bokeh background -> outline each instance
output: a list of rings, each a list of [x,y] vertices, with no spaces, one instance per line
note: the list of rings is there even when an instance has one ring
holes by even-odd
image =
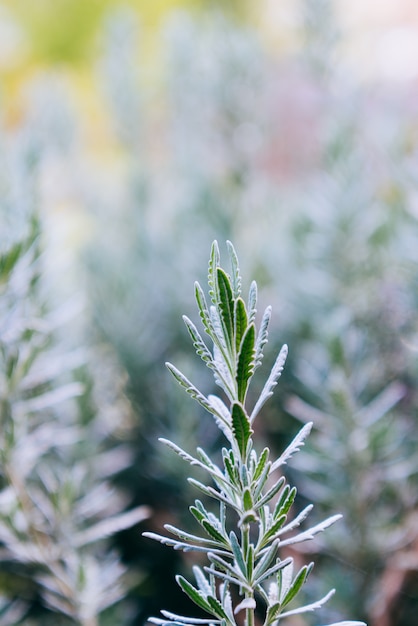
[[[204,442],[210,452],[219,447],[219,436],[205,415],[200,414],[169,378],[163,363],[168,359],[194,375],[194,381],[210,392],[210,378],[197,367],[180,315],[193,316],[193,280],[204,282],[211,241],[234,242],[245,281],[258,280],[261,306],[274,305],[270,339],[270,363],[284,341],[290,345],[290,359],[274,399],[268,404],[258,426],[259,442],[278,452],[307,420],[316,423],[311,439],[287,472],[301,494],[298,507],[313,500],[317,518],[342,510],[344,520],[309,547],[317,564],[306,595],[311,599],[335,586],[338,593],[321,616],[320,623],[346,618],[367,620],[370,626],[416,626],[418,613],[417,380],[418,338],[418,6],[414,0],[227,0],[221,1],[11,0],[0,4],[0,143],[2,203],[2,252],[26,233],[35,214],[42,243],[41,295],[33,296],[34,280],[27,278],[27,296],[47,302],[51,309],[69,302],[75,311],[62,334],[72,349],[83,347],[89,366],[75,364],[73,376],[85,391],[77,393],[78,428],[88,428],[99,459],[114,446],[124,454],[109,457],[111,484],[127,496],[121,507],[149,506],[148,521],[115,534],[103,550],[117,550],[128,580],[118,613],[98,608],[95,622],[65,615],[39,591],[38,565],[2,562],[0,611],[16,598],[25,601],[24,615],[15,624],[142,624],[163,607],[178,612],[190,611],[173,575],[189,569],[191,560],[142,538],[141,529],[161,530],[163,522],[181,521],[188,526],[187,507],[196,496],[186,482],[188,467],[161,449],[156,438],[163,436],[190,450]],[[290,621],[291,626],[317,624],[317,617]],[[74,477],[86,497],[93,486]],[[295,556],[303,561],[313,556],[302,551]],[[64,419],[58,406],[54,420]]]

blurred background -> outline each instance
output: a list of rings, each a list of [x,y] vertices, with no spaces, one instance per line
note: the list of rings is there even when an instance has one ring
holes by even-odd
[[[211,241],[217,239],[226,257],[225,240],[230,239],[237,250],[247,288],[253,278],[258,282],[260,309],[273,304],[269,351],[271,363],[283,342],[290,344],[290,358],[278,389],[257,425],[258,441],[279,452],[306,420],[315,423],[310,441],[288,469],[289,479],[299,488],[299,507],[313,500],[317,517],[342,511],[345,519],[295,556],[301,560],[315,558],[316,567],[306,593],[311,600],[335,586],[338,592],[319,617],[289,622],[289,626],[303,626],[343,619],[365,619],[370,626],[416,626],[418,611],[418,383],[418,6],[414,0],[210,0],[91,0],[11,0],[0,3],[0,144],[2,203],[2,253],[25,235],[36,214],[42,243],[41,298],[52,309],[76,301],[75,312],[62,333],[67,344],[87,351],[88,371],[76,364],[78,427],[89,428],[99,457],[115,445],[124,447],[123,461],[109,468],[112,486],[128,495],[125,507],[148,505],[151,515],[142,525],[118,532],[104,550],[117,550],[129,578],[119,615],[106,611],[92,623],[62,612],[37,591],[36,565],[21,571],[5,559],[0,580],[0,599],[25,598],[24,624],[142,624],[162,608],[178,612],[193,611],[174,581],[174,573],[190,571],[191,560],[141,537],[141,529],[161,531],[163,522],[191,524],[186,509],[196,496],[186,482],[188,467],[161,447],[156,438],[169,437],[190,452],[204,441],[209,453],[221,444],[216,430],[169,378],[163,364],[168,358],[210,393],[212,382],[197,365],[180,315],[194,316],[193,282],[204,283]],[[27,278],[28,292],[33,301],[34,280]],[[95,419],[104,413],[105,426],[97,429]],[[35,581],[22,593],[22,579]]]

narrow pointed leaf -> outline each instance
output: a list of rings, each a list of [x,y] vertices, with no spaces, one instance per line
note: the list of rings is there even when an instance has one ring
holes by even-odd
[[[219,618],[223,619],[228,620],[228,617],[224,609],[218,599],[212,596],[207,596],[207,600],[211,608],[211,611]]]
[[[210,523],[207,519],[203,519],[201,523],[202,526],[208,534],[210,536],[225,547],[229,545],[227,540],[221,533],[221,532],[216,529],[215,526]]]
[[[285,540],[281,541],[281,546],[291,545],[313,539],[315,535],[323,531],[330,526],[336,522],[341,519],[342,515],[338,514],[331,517],[311,528],[295,536]],[[283,533],[294,528],[297,524],[292,522],[283,528],[281,532]],[[313,506],[307,506],[302,513],[308,509],[311,510]],[[295,521],[297,520],[299,525],[300,522],[299,519],[302,515],[298,515]]]
[[[192,456],[177,445],[173,442],[164,438],[159,438],[159,442],[163,443],[177,454],[184,460],[188,462],[192,465],[203,466],[203,465],[199,460]]]
[[[282,465],[286,463],[293,454],[300,450],[300,449],[304,444],[305,439],[308,437],[311,431],[313,424],[314,423],[310,422],[303,427],[292,441],[290,445],[286,448],[282,455],[274,462],[272,466],[271,471],[273,471]]]
[[[252,580],[255,562],[254,549],[254,544],[250,543],[248,547],[248,552],[246,556],[247,572],[247,578],[250,582]]]
[[[259,458],[255,471],[254,470],[253,481],[255,482],[259,479],[262,473],[263,472],[268,460],[270,451],[266,446],[262,452]]]
[[[270,566],[274,560],[277,554],[279,544],[278,540],[272,543],[265,554],[260,560],[257,564],[254,571],[254,577],[256,578],[263,574]]]
[[[183,626],[183,624],[188,624],[196,626],[200,625],[216,623],[220,623],[220,620],[217,620],[212,617],[206,619],[194,618],[183,616],[164,610],[160,612],[171,621],[169,622],[163,622],[162,620],[158,620],[158,618],[149,618],[149,621],[159,624],[163,623],[172,626],[174,622],[179,626]]]
[[[212,355],[210,351],[203,340],[199,332],[196,327],[193,323],[187,316],[183,315],[183,320],[185,324],[193,343],[196,352],[209,367],[213,365],[213,359]]]
[[[254,353],[255,331],[255,327],[252,323],[247,329],[242,340],[238,357],[236,377],[238,390],[238,400],[243,403],[245,399],[249,381],[254,373]]]
[[[222,421],[225,421],[224,418],[204,395],[188,380],[186,376],[181,373],[175,366],[170,363],[166,363],[167,367],[179,384],[185,389],[187,393],[210,413],[215,416]]]
[[[269,578],[282,569],[287,567],[287,566],[291,561],[291,557],[288,557],[288,558],[282,561],[280,561],[273,566],[262,574],[254,581],[254,585],[260,585],[265,579]]]
[[[192,505],[192,506],[189,507],[189,509],[192,514],[199,523],[205,518],[205,515],[196,507]]]
[[[243,494],[243,500],[244,510],[247,511],[252,510],[253,506],[253,502],[250,488],[246,487]]]
[[[239,543],[235,533],[232,530],[229,537],[230,539],[230,543],[236,562],[242,573],[246,576],[247,570]]]
[[[232,583],[248,591],[252,591],[251,587],[242,579],[237,577],[237,575],[232,575],[225,572],[214,569],[210,567],[205,567],[205,571],[218,578],[228,583]]]
[[[217,269],[217,274],[219,293],[219,307],[221,314],[221,320],[224,331],[224,335],[230,349],[232,350],[234,344],[233,340],[234,326],[234,304],[230,280],[226,273],[219,267]]]
[[[254,322],[257,310],[256,308],[257,304],[257,285],[255,281],[253,281],[250,286],[248,301],[248,308],[247,306],[248,314],[248,323],[250,324]]]
[[[283,515],[279,517],[267,531],[264,535],[262,541],[259,547],[263,547],[269,543],[269,542],[276,534],[281,528],[284,524],[286,520],[286,515]]]
[[[201,592],[197,589],[182,576],[177,574],[176,580],[179,585],[186,595],[198,606],[204,610],[208,612],[213,613],[210,605]]]
[[[238,354],[240,347],[242,338],[247,328],[248,324],[247,314],[244,301],[240,297],[235,301],[234,310],[234,323],[235,345],[236,351]]]
[[[208,307],[206,300],[205,295],[199,283],[197,281],[195,284],[195,296],[198,307],[200,317],[206,332],[213,339],[213,328]]]
[[[199,590],[203,592],[206,596],[212,593],[212,588],[205,575],[201,568],[195,565],[192,569],[193,569],[193,573],[195,577]]]
[[[275,602],[274,604],[270,605],[267,611],[266,617],[265,619],[264,626],[269,626],[272,622],[276,621],[278,616],[280,615],[281,609],[281,603],[279,602]]]
[[[251,414],[251,422],[253,421],[266,401],[272,396],[274,388],[277,384],[278,380],[280,377],[287,357],[288,351],[287,345],[284,345],[281,350],[272,369],[268,379]]]
[[[224,463],[225,469],[230,481],[231,485],[238,486],[238,478],[237,473],[234,466],[233,466],[229,457],[225,455],[224,459]]]
[[[287,494],[285,498],[280,498],[277,504],[273,513],[273,517],[275,518],[283,516],[283,514],[286,519],[287,514],[292,506],[296,496],[297,492],[296,486],[290,489],[288,485],[286,490]]]
[[[282,488],[283,484],[283,480],[278,480],[270,489],[256,504],[257,508],[260,508],[269,502],[278,492]]]
[[[232,409],[231,418],[232,416],[232,425],[233,433],[239,449],[242,458],[244,458],[246,453],[248,441],[252,433],[249,420],[242,406],[238,403],[234,403]]]
[[[239,510],[239,507],[237,503],[232,501],[228,495],[224,495],[211,487],[204,485],[198,481],[192,478],[188,478],[189,483],[194,486],[206,495],[212,498],[214,498],[222,502],[223,502],[232,507],[236,510]]]
[[[212,547],[212,549],[218,547],[218,541],[209,540],[205,537],[201,537],[191,534],[187,532],[177,528],[169,524],[165,524],[164,527],[167,531],[175,535],[181,539],[185,541],[196,542],[200,544],[205,544]]]
[[[255,501],[258,501],[265,485],[271,473],[271,464],[269,461],[264,468],[262,473],[258,480],[257,486],[254,492],[254,497]],[[283,485],[286,478],[282,477],[276,482],[280,483],[279,490]]]
[[[330,591],[324,597],[317,601],[301,607],[281,613],[280,617],[282,618],[287,617],[293,615],[300,614],[313,611],[319,608],[329,600],[335,592],[335,588]]]
[[[176,550],[181,550],[185,552],[193,551],[218,554],[229,556],[229,553],[223,550],[218,550],[217,547],[212,545],[212,542],[207,541],[205,545],[200,546],[179,541],[150,532],[144,532],[143,536],[157,541],[164,545],[169,546]]]
[[[296,576],[288,591],[283,599],[282,604],[283,607],[290,603],[293,599],[299,592],[306,580],[313,567],[313,563],[308,564],[310,565],[303,566]]]
[[[231,264],[232,272],[232,289],[234,298],[238,298],[241,293],[241,278],[239,266],[238,259],[236,252],[233,245],[230,241],[226,241]]]
[[[217,269],[219,265],[220,261],[220,257],[218,245],[217,241],[215,240],[212,245],[209,263],[208,276],[209,294],[214,305],[216,305],[219,299],[217,279]]]
[[[259,331],[257,337],[255,348],[255,368],[261,365],[263,354],[263,349],[268,340],[268,328],[271,316],[271,308],[272,307],[268,306],[265,311],[261,322]]]

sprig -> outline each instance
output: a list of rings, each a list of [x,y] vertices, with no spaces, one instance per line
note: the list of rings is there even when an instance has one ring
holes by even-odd
[[[208,564],[201,569],[194,567],[196,583],[192,584],[182,576],[177,576],[177,582],[183,591],[197,606],[208,614],[208,618],[193,618],[162,611],[163,618],[150,618],[151,622],[161,625],[216,624],[236,626],[236,615],[245,610],[245,626],[253,626],[256,611],[264,616],[263,626],[277,625],[285,617],[315,610],[323,605],[333,594],[333,590],[316,602],[296,607],[294,602],[313,569],[313,563],[302,566],[295,574],[293,558],[283,556],[281,547],[309,540],[340,519],[341,515],[334,515],[307,529],[296,531],[309,515],[313,507],[309,504],[296,516],[290,513],[297,493],[277,472],[302,446],[312,427],[311,423],[304,426],[276,461],[271,462],[269,448],[257,453],[253,440],[253,423],[263,405],[271,396],[283,369],[287,354],[287,346],[283,346],[260,395],[251,412],[247,405],[247,394],[255,369],[261,365],[271,313],[269,306],[263,314],[260,330],[256,331],[257,286],[252,282],[247,305],[241,295],[241,278],[237,256],[231,243],[227,242],[232,271],[230,276],[221,266],[218,244],[214,241],[211,251],[208,276],[209,294],[212,304],[209,309],[203,288],[196,282],[195,289],[197,306],[204,330],[210,341],[208,346],[189,317],[184,319],[197,354],[213,372],[215,381],[225,393],[226,398],[202,394],[174,365],[166,364],[177,382],[202,406],[212,415],[231,446],[222,450],[222,464],[218,465],[199,447],[195,457],[168,440],[162,441],[192,466],[198,466],[209,474],[212,484],[208,485],[189,477],[189,482],[218,505],[219,514],[208,511],[199,499],[189,509],[203,534],[192,534],[167,524],[165,528],[174,538],[151,533],[143,534],[181,551],[195,550],[206,554]],[[365,626],[360,622],[340,622],[340,626]],[[237,587],[236,592],[231,595],[229,587]]]

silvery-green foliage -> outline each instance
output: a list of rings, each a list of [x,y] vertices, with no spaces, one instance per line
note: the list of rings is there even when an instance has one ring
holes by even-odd
[[[110,553],[103,540],[143,519],[148,512],[142,507],[123,512],[127,505],[125,498],[115,492],[109,481],[113,473],[130,462],[125,450],[108,444],[109,429],[104,427],[102,416],[95,412],[94,398],[78,380],[81,371],[86,371],[86,350],[64,348],[62,324],[68,324],[67,306],[50,311],[44,288],[42,230],[40,218],[32,204],[33,196],[25,197],[28,186],[19,189],[23,202],[16,196],[12,178],[4,188],[2,212],[7,216],[14,207],[21,222],[2,233],[0,264],[0,558],[3,571],[8,573],[7,586],[1,579],[0,623],[17,624],[24,618],[35,593],[39,593],[46,607],[82,626],[93,626],[99,623],[99,614],[125,596],[123,581],[124,568],[117,555]],[[10,167],[12,172],[28,171],[27,153],[23,152]],[[91,406],[90,413],[79,414],[83,402]],[[25,580],[25,592],[21,601],[17,589]]]
[[[341,336],[330,338],[329,343],[319,347],[305,344],[303,352],[299,354],[298,365],[295,372],[302,384],[299,389],[300,396],[288,397],[286,405],[287,411],[303,423],[315,420],[315,427],[303,458],[296,459],[297,480],[301,493],[312,496],[322,511],[345,504],[344,521],[335,528],[333,535],[327,546],[318,545],[318,549],[338,554],[338,559],[332,566],[333,576],[343,580],[350,573],[351,589],[342,593],[340,611],[354,592],[369,615],[373,615],[371,598],[375,597],[379,576],[390,556],[411,542],[414,536],[412,514],[417,505],[416,486],[418,471],[416,460],[417,435],[415,427],[402,406],[409,391],[405,383],[393,380],[384,384],[379,375],[376,381],[370,380],[376,351],[364,331],[351,325],[350,329],[341,328]],[[368,372],[370,378],[365,386]]]
[[[96,185],[102,195],[93,199],[104,224],[94,246],[95,262],[91,284],[98,320],[130,372],[131,386],[141,407],[141,486],[152,476],[161,489],[174,484],[183,474],[178,459],[175,468],[157,467],[153,431],[164,430],[163,436],[187,448],[202,426],[161,377],[156,364],[173,345],[180,370],[189,372],[182,337],[170,320],[179,312],[179,286],[172,281],[171,271],[188,283],[203,264],[202,252],[214,237],[229,238],[248,251],[242,267],[256,276],[261,292],[282,315],[286,333],[297,349],[296,361],[328,359],[327,369],[334,370],[334,348],[340,339],[346,347],[350,342],[350,328],[355,327],[374,344],[349,364],[365,385],[355,399],[356,411],[398,378],[407,386],[406,399],[396,410],[406,407],[409,414],[395,421],[393,408],[365,436],[375,439],[367,472],[369,484],[378,473],[372,466],[380,466],[379,438],[372,434],[387,427],[386,440],[399,443],[397,469],[390,476],[401,476],[406,469],[402,460],[414,446],[414,438],[400,436],[404,425],[413,434],[416,327],[416,230],[414,117],[403,94],[369,91],[340,77],[331,0],[302,0],[306,44],[299,61],[284,59],[279,69],[254,32],[209,15],[194,20],[184,12],[169,19],[165,31],[165,83],[158,97],[136,78],[131,27],[125,16],[110,30],[106,66],[114,120],[128,157]],[[350,421],[339,421],[337,439],[334,428],[321,430],[319,418],[311,449],[318,457],[311,464],[329,459],[329,448],[339,458],[351,453]],[[354,498],[346,499],[343,489],[323,489],[311,480],[308,490],[328,510],[346,509],[345,524],[357,519]],[[295,388],[312,407],[323,409],[325,400],[315,396],[320,386],[304,379],[305,389]],[[340,558],[344,578],[361,581],[365,574],[351,567],[343,549]],[[396,521],[408,520],[413,499],[402,490],[404,506]],[[385,546],[386,534],[376,537],[376,521],[365,518],[375,545]],[[265,415],[269,438],[283,427],[269,418],[270,403]],[[346,608],[360,597],[345,584]],[[326,503],[318,496],[321,489],[333,498]],[[367,549],[362,557],[374,571]],[[279,341],[273,330],[269,339],[276,345]],[[141,105],[134,124],[131,114]],[[159,388],[158,397],[151,397],[154,386]],[[392,506],[384,495],[383,508]],[[349,528],[349,537],[354,538],[357,530]],[[185,418],[175,424],[179,411]],[[92,190],[92,176],[85,189]],[[333,546],[344,548],[348,540]],[[384,551],[376,559],[382,564]]]
[[[250,409],[247,394],[253,375],[262,362],[264,348],[267,342],[270,307],[265,310],[260,327],[256,329],[257,285],[252,282],[246,303],[242,294],[242,282],[236,253],[231,243],[227,242],[232,272],[228,273],[221,267],[218,245],[213,242],[208,272],[209,301],[199,283],[195,282],[195,295],[201,322],[213,345],[208,346],[194,323],[185,316],[184,320],[197,354],[212,372],[216,383],[222,389],[222,396],[205,395],[181,372],[171,363],[166,364],[176,380],[194,400],[210,413],[230,446],[222,448],[222,464],[218,465],[200,446],[195,457],[169,440],[161,440],[188,463],[205,471],[212,481],[209,485],[190,477],[188,481],[208,499],[216,501],[220,512],[216,513],[199,499],[189,509],[201,529],[201,534],[194,534],[169,524],[164,527],[173,537],[162,536],[148,531],[145,535],[177,550],[202,552],[207,556],[207,566],[193,566],[194,583],[179,575],[176,579],[179,586],[196,605],[210,616],[204,619],[181,616],[162,610],[163,618],[150,618],[151,622],[162,626],[170,624],[220,624],[224,626],[237,626],[236,615],[244,611],[247,626],[253,626],[256,610],[264,615],[264,626],[276,625],[287,617],[313,611],[321,607],[335,591],[330,591],[319,600],[297,607],[293,602],[310,574],[314,563],[304,565],[296,572],[293,557],[283,555],[283,548],[310,540],[338,520],[342,515],[334,515],[322,522],[302,530],[298,530],[313,509],[310,503],[296,515],[290,512],[297,492],[278,471],[303,446],[312,426],[311,422],[302,429],[277,460],[270,459],[270,449],[257,451],[252,437],[254,421],[260,409],[272,394],[282,372],[287,353],[287,346],[282,347],[256,403]],[[346,626],[364,624],[359,622],[342,622]]]

